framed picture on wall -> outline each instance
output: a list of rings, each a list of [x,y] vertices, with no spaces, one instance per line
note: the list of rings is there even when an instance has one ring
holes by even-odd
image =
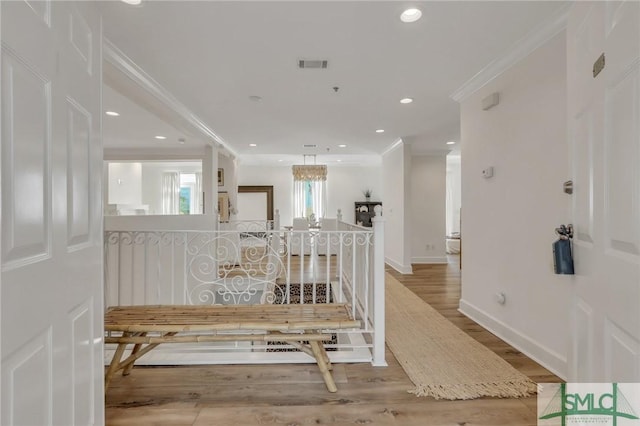
[[[218,186],[224,186],[224,169],[222,168],[218,168]]]
[[[218,212],[220,217],[220,221],[224,222],[229,221],[229,196],[227,192],[218,192]]]

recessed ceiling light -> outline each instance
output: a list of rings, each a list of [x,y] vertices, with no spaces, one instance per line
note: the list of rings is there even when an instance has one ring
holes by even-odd
[[[404,98],[400,100],[400,103],[404,104],[408,104],[413,102],[413,99],[411,98]]]
[[[119,116],[120,114],[114,111],[106,111],[105,114],[111,116]]]
[[[337,162],[342,162],[342,160],[340,159],[338,159]]]
[[[457,142],[453,141],[449,141],[445,143],[448,145],[453,145]]]
[[[249,98],[251,101],[258,102],[262,100],[262,97],[256,95],[253,95],[249,96]]]
[[[183,138],[179,138],[178,140],[178,144],[183,145],[185,144],[185,139]]]
[[[383,133],[386,131],[383,129],[378,129],[374,131],[377,133]]]
[[[410,23],[415,22],[421,18],[422,14],[422,13],[419,9],[415,8],[409,8],[402,13],[400,17],[401,21],[406,23]]]
[[[348,146],[345,144],[341,144],[337,146],[340,148],[344,148]]]
[[[283,159],[279,159],[278,162],[283,162],[284,160]]]
[[[257,147],[257,144],[253,143],[249,144],[250,147]]]
[[[155,139],[161,140],[165,140],[166,138],[166,136],[157,135],[156,137],[155,135]]]
[[[130,5],[140,5],[142,1],[143,0],[120,0],[123,2]]]

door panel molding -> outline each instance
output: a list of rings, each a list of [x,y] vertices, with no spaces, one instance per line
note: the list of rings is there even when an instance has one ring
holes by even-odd
[[[93,246],[91,215],[91,206],[92,202],[91,183],[92,169],[91,165],[92,153],[93,126],[91,114],[74,99],[67,97],[68,114],[67,131],[67,215],[68,250],[73,251]]]
[[[588,372],[592,371],[593,365],[593,358],[594,312],[590,305],[580,298],[576,303],[574,311],[574,332],[576,337],[573,342],[573,347],[572,360],[571,364],[572,368],[571,374],[572,380],[579,377],[583,377]]]
[[[31,0],[23,0],[26,4],[36,15],[39,18],[49,27],[51,27],[51,0],[39,0],[35,1]]]
[[[606,377],[610,377],[613,382],[622,382],[627,381],[630,373],[637,377],[640,373],[640,341],[623,329],[610,319],[608,317],[605,321],[605,373]]]
[[[73,47],[80,61],[84,63],[87,73],[91,76],[93,72],[93,35],[88,24],[76,9],[69,14],[69,40]]]
[[[93,383],[96,379],[94,349],[92,344],[94,325],[94,305],[93,298],[90,298],[69,313],[70,334],[72,339],[71,345],[72,349],[71,354],[72,396],[71,395],[73,420],[72,425],[93,425],[95,421],[95,395]],[[89,395],[90,404],[85,400]]]
[[[2,387],[2,424],[10,425],[19,424],[52,425],[52,397],[53,393],[52,382],[52,365],[53,361],[52,338],[52,328],[50,327],[30,340],[18,349],[3,362]],[[41,403],[39,407],[34,404]],[[29,404],[24,403],[29,400]]]
[[[633,262],[640,263],[640,224],[638,220],[640,216],[640,137],[638,121],[640,113],[640,67],[623,73],[622,78],[616,78],[605,88],[605,112],[604,150],[605,154],[604,167],[605,193],[605,239],[607,247],[612,254],[616,252]]]
[[[9,270],[51,258],[52,217],[51,194],[51,81],[34,66],[21,57],[8,46],[2,44],[2,120],[4,124],[2,131],[2,212],[3,216],[2,233],[2,270]],[[34,149],[34,143],[38,145],[38,149]]]
[[[594,207],[593,202],[594,190],[593,129],[592,125],[593,115],[591,108],[586,109],[574,118],[571,131],[572,135],[570,142],[573,155],[573,182],[575,183],[573,201],[575,232],[575,241],[588,244],[590,246],[593,242],[593,227]]]

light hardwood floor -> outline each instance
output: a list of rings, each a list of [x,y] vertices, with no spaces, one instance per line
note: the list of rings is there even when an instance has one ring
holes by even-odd
[[[391,353],[387,351],[388,368],[378,368],[365,364],[336,364],[333,371],[339,392],[328,394],[316,365],[253,365],[174,367],[136,367],[129,377],[114,377],[106,396],[106,416],[108,425],[200,425],[305,425],[309,424],[342,425],[500,425],[536,425],[536,398],[502,399],[486,398],[468,401],[445,401],[415,396],[406,392],[413,386]],[[537,382],[558,382],[559,378],[459,313],[457,307],[460,296],[460,273],[456,258],[448,265],[414,265],[414,275],[402,275],[388,269],[391,274],[468,334],[495,352],[519,370]]]

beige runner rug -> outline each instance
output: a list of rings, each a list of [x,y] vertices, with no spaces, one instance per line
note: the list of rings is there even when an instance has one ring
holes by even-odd
[[[415,386],[410,392],[420,396],[429,396],[439,399],[472,399],[486,396],[509,398],[525,397],[536,393],[537,388],[536,384],[497,355],[461,330],[390,275],[386,273],[386,342],[389,347]]]

